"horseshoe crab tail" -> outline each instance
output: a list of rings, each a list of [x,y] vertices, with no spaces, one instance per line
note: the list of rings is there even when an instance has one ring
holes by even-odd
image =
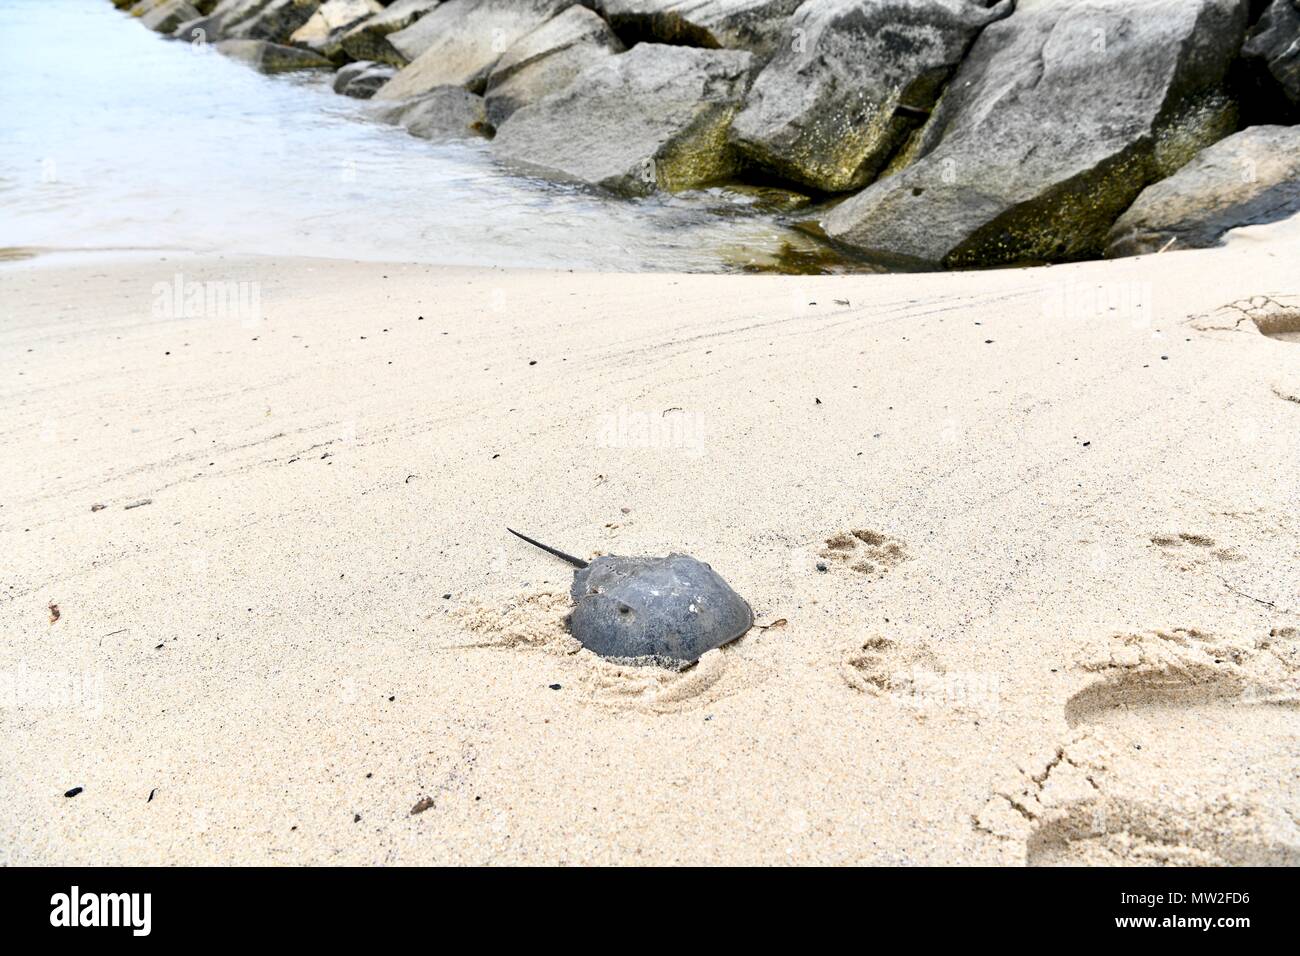
[[[507,531],[528,543],[581,569],[587,567],[588,562],[549,546],[507,527]]]

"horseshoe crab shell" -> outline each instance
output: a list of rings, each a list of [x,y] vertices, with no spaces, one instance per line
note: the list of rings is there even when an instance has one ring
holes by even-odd
[[[586,647],[601,656],[626,659],[649,659],[684,665],[696,661],[704,653],[742,636],[754,624],[750,606],[707,564],[689,556],[675,553],[662,557],[601,556],[587,562],[507,528],[519,538],[578,567],[570,592],[576,606],[569,619],[570,632]]]
[[[666,557],[601,556],[576,573],[570,594],[576,605],[570,619],[570,631],[586,647],[601,656],[623,658],[653,657],[692,663],[707,651],[741,637],[754,624],[750,606],[707,564],[685,555],[672,553]]]

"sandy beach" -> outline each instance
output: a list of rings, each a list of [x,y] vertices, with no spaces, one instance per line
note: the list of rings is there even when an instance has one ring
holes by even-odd
[[[1246,231],[1226,248],[1045,268],[945,274],[807,277],[561,273],[299,259],[185,257],[39,258],[0,269],[1,677],[0,842],[7,864],[760,863],[979,864],[1300,863],[1300,655],[1300,354],[1283,304],[1296,304],[1300,243],[1274,227]],[[506,534],[507,524],[578,555],[690,553],[712,564],[751,604],[760,627],[680,673],[610,664],[581,649],[564,629],[572,569]],[[195,283],[244,283],[255,311],[200,306],[192,317],[169,291]],[[1249,314],[1282,316],[1262,335]]]

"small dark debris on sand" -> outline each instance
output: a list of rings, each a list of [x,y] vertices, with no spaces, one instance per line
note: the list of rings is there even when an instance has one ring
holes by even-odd
[[[96,503],[91,506],[92,513],[100,511],[105,509],[107,505],[100,503]]]
[[[50,620],[51,625],[57,622],[61,616],[61,612],[59,607],[56,603],[50,602],[48,605]]]
[[[156,793],[156,788],[150,790],[148,797],[146,802],[152,802]]]
[[[72,798],[83,792],[83,788],[80,786],[76,786],[64,793],[65,798]]]
[[[421,798],[414,804],[409,812],[409,815],[417,815],[433,807],[435,801],[430,797],[425,797]]]
[[[146,498],[125,505],[123,510],[130,510],[152,504],[154,499]]]
[[[549,689],[556,691],[560,690],[562,687],[562,685],[558,683],[555,683],[548,685]]]

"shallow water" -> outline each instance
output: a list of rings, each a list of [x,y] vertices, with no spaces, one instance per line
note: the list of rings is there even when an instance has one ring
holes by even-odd
[[[822,271],[817,247],[770,214],[756,213],[747,199],[719,190],[630,201],[519,177],[495,165],[484,141],[433,145],[373,119],[371,105],[333,94],[323,75],[263,76],[206,48],[161,38],[104,0],[0,0],[0,260],[19,258],[32,249],[153,249],[321,256],[459,264],[615,270],[732,271],[753,267]]]

